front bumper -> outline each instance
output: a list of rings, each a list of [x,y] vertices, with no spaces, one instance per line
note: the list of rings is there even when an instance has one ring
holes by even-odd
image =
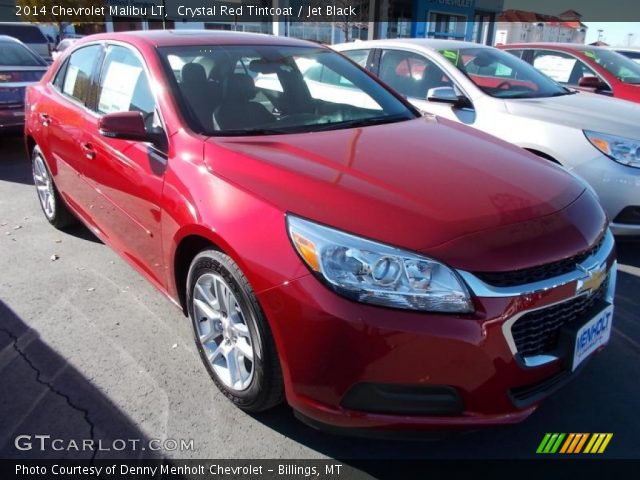
[[[412,430],[462,428],[517,423],[532,413],[542,399],[575,375],[567,371],[565,359],[555,356],[530,362],[514,350],[506,325],[516,316],[575,298],[580,274],[569,274],[544,282],[544,286],[532,284],[516,288],[493,288],[461,271],[475,294],[476,314],[466,316],[422,313],[381,308],[352,302],[336,295],[310,275],[262,293],[259,298],[272,327],[280,355],[288,403],[308,422],[335,428]],[[443,392],[442,401],[452,389],[459,397],[460,411],[451,411],[453,401],[440,413],[429,403],[421,413],[414,400],[412,410],[369,407],[362,409],[353,408],[353,389],[369,392],[367,385],[398,388],[403,392],[414,390],[425,394]],[[589,262],[601,262],[609,272],[607,300],[612,300],[615,283],[615,257],[612,234],[608,234],[598,253],[589,258]]]

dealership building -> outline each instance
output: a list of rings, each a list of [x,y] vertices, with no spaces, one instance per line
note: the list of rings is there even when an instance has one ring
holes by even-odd
[[[335,43],[353,39],[404,38],[413,37],[459,39],[492,45],[495,35],[496,18],[503,9],[504,0],[335,0],[331,1],[305,0],[256,0],[248,2],[237,0],[218,1],[214,0],[204,3],[200,0],[106,0],[104,21],[92,25],[82,24],[67,28],[83,34],[101,31],[196,28],[259,32],[306,38],[327,43]],[[187,14],[187,8],[218,6],[237,7],[243,4],[284,9],[291,6],[294,12],[305,11],[310,7],[331,5],[342,6],[353,6],[357,12],[356,17],[324,16],[315,21],[293,21],[276,15],[259,17],[233,16],[206,17]],[[0,0],[0,21],[15,20],[14,11],[15,0]],[[159,14],[163,11],[168,14],[164,18]]]

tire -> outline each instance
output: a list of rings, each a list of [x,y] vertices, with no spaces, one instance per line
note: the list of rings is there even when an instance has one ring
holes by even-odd
[[[38,197],[41,208],[46,218],[50,224],[59,229],[63,229],[75,223],[76,219],[66,206],[54,182],[46,161],[39,147],[35,146],[32,152],[32,174]]]
[[[228,256],[216,250],[207,249],[200,252],[191,263],[187,279],[187,307],[192,322],[195,341],[203,363],[219,390],[237,406],[245,411],[256,412],[267,410],[281,403],[284,398],[283,379],[278,355],[268,322],[245,276],[235,262]]]

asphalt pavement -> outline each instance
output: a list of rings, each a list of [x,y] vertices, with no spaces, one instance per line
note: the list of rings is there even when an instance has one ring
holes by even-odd
[[[580,376],[549,399],[526,421],[517,425],[472,432],[440,440],[414,441],[349,438],[318,432],[297,421],[286,405],[260,415],[249,415],[237,409],[219,393],[204,370],[193,342],[190,323],[174,305],[81,225],[63,233],[50,226],[41,213],[21,138],[0,138],[0,458],[145,458],[161,456],[172,458],[376,458],[532,458],[545,432],[610,432],[614,435],[603,457],[640,459],[640,423],[637,419],[640,391],[638,379],[640,360],[640,241],[619,241],[619,271],[611,344],[587,365]],[[40,450],[36,434],[66,440],[58,446],[88,439],[120,449],[119,439],[139,440],[134,449],[129,441],[123,451]],[[152,438],[161,451],[141,450]],[[181,440],[188,450],[179,450]]]

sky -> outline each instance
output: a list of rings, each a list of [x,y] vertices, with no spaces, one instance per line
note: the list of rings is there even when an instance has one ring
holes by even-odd
[[[602,29],[602,40],[613,46],[633,46],[640,47],[640,22],[583,22],[589,27],[587,34],[586,43],[591,43],[598,40],[598,29]],[[628,34],[632,34],[630,38]]]

